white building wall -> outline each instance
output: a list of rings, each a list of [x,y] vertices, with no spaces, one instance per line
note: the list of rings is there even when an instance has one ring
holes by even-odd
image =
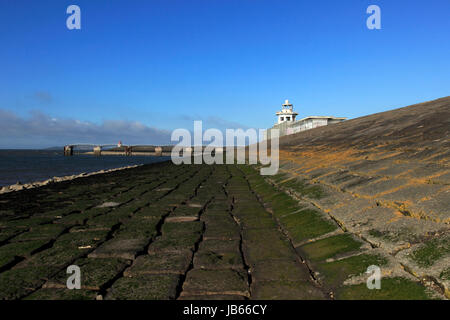
[[[345,120],[345,118],[339,118],[337,119],[332,117],[328,118],[329,117],[324,117],[318,118],[312,117],[306,119],[300,120],[293,122],[287,122],[285,121],[279,124],[274,125],[272,129],[276,128],[280,130],[280,136],[289,135],[319,127],[341,122]],[[266,133],[265,138],[270,139],[270,128]]]
[[[326,126],[328,123],[328,119],[308,119],[304,120],[300,120],[292,125],[287,131],[287,134],[291,134],[311,129],[316,128],[322,126]]]

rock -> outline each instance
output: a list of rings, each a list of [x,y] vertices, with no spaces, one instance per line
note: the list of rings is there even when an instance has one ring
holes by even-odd
[[[96,172],[88,173],[84,172],[76,175],[70,175],[62,177],[55,177],[42,181],[38,181],[25,184],[19,181],[15,184],[10,186],[0,187],[0,193],[4,193],[8,192],[17,191],[48,185],[52,183],[60,182],[64,181],[73,180],[77,178],[85,177],[98,174],[101,174],[137,167],[142,165],[134,165],[132,166],[128,166],[117,168],[100,170]]]
[[[2,187],[0,191],[0,193],[3,193],[10,192],[10,188],[6,186],[7,187]]]
[[[96,207],[98,208],[102,208],[115,207],[120,205],[120,203],[114,202],[106,202],[98,206]]]
[[[19,184],[15,184],[15,185],[10,186],[10,189],[14,191],[19,191],[24,189],[24,186]]]

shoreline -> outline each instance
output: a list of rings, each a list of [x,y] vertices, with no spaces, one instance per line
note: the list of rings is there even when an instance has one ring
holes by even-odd
[[[13,192],[32,189],[48,185],[54,183],[62,182],[90,176],[95,175],[103,174],[112,172],[140,167],[146,164],[139,164],[137,165],[132,165],[121,167],[109,169],[104,169],[97,171],[87,173],[85,172],[78,174],[56,177],[50,178],[46,180],[40,181],[36,181],[28,183],[22,184],[23,183],[18,183],[11,185],[0,187],[0,195]]]

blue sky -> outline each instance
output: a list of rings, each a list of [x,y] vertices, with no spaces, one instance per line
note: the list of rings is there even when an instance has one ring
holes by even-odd
[[[332,115],[352,118],[449,95],[450,81],[450,0],[411,1],[353,0],[286,1],[282,0],[144,0],[140,1],[108,0],[35,1],[3,0],[0,4],[0,123],[3,133],[0,137],[0,148],[45,146],[97,138],[109,142],[122,137],[130,143],[159,143],[175,128],[193,129],[193,120],[204,120],[205,127],[241,127],[268,128],[275,122],[275,113],[285,99],[290,99],[301,117],[309,115]],[[368,30],[366,26],[366,8],[373,3],[381,7],[382,30]],[[66,25],[66,7],[76,3],[81,9],[81,30],[67,30]]]

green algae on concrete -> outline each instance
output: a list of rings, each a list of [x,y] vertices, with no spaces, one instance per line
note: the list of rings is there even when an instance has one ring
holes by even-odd
[[[112,227],[129,218],[127,214],[118,214],[114,212],[113,212],[106,214],[94,217],[95,218],[88,219],[87,224],[89,226],[101,227],[108,228],[112,228]]]
[[[16,229],[27,229],[34,226],[51,223],[53,219],[48,217],[36,217],[32,216],[24,219],[10,220],[0,222],[0,226],[1,228]],[[3,229],[2,232],[4,231]]]
[[[93,207],[94,205],[91,200],[87,199],[86,200],[82,199],[84,200],[78,200],[74,202],[70,205],[70,209],[74,211],[84,211]]]
[[[7,229],[1,229],[0,232],[0,243],[6,242],[7,240],[12,238],[17,235],[25,231],[27,229],[13,228],[9,228]]]
[[[97,292],[88,290],[80,289],[56,288],[41,288],[23,299],[26,300],[95,300],[97,296]]]
[[[148,219],[157,218],[159,219],[164,216],[168,214],[172,209],[173,208],[165,205],[161,205],[163,206],[154,206],[143,208],[142,208],[133,215],[137,218]]]
[[[300,262],[293,257],[289,259],[266,260],[255,263],[250,266],[250,272],[252,276],[252,281],[258,282],[261,281],[286,281],[290,282],[294,281],[302,281],[307,283],[310,282],[310,277],[309,272],[304,264],[298,263]]]
[[[194,245],[199,241],[201,237],[201,233],[195,233],[191,234],[181,234],[176,236],[168,234],[156,239],[149,247],[148,252],[151,253],[174,252],[177,252],[187,250],[194,250]]]
[[[250,216],[239,216],[239,220],[240,226],[244,229],[270,229],[277,228],[277,225],[273,218],[265,211],[263,211],[260,215]]]
[[[148,243],[150,239],[142,238],[130,238],[126,239],[122,238],[114,238],[104,243],[87,256],[94,258],[120,258],[127,259],[131,260],[135,258],[137,254],[143,251]]]
[[[156,236],[157,232],[156,228],[160,220],[159,218],[147,219],[137,217],[133,217],[127,221],[122,224],[119,229],[115,235],[115,238],[120,238],[124,239],[137,238],[149,239]]]
[[[72,264],[80,267],[80,277],[81,289],[90,290],[99,290],[112,279],[113,279],[125,269],[130,264],[129,260],[113,258],[104,258],[100,259],[86,258],[75,260]],[[50,279],[43,287],[46,288],[68,288],[66,283],[69,276],[65,268],[56,275]]]
[[[243,264],[242,257],[239,248],[239,241],[221,240],[204,240],[210,244],[202,245],[196,253],[193,262],[194,268],[207,269],[219,269],[242,268]]]
[[[17,261],[17,257],[27,257],[47,244],[49,242],[46,240],[33,240],[35,241],[20,242],[10,243],[0,247],[0,269],[6,268],[7,266],[12,264],[13,262]]]
[[[106,297],[107,300],[162,300],[175,299],[180,276],[172,274],[168,275],[145,274],[132,277],[123,277],[117,280],[108,291]]]
[[[58,267],[60,268],[68,266],[71,262],[80,257],[86,254],[91,250],[87,248],[81,249],[76,247],[56,246],[52,247],[35,254],[28,259],[22,263],[28,266],[36,266]]]
[[[450,280],[450,267],[449,267],[445,269],[441,272],[440,277],[443,280]]]
[[[318,288],[304,281],[263,281],[252,283],[251,293],[252,291],[252,299],[261,300],[323,300],[327,298]]]
[[[427,300],[432,299],[432,297],[425,287],[418,282],[399,277],[393,278],[381,278],[381,289],[368,289],[366,283],[341,287],[335,291],[335,298],[341,300]]]
[[[275,230],[266,229],[262,234],[261,230],[255,229],[251,229],[249,230],[244,230],[243,237],[243,250],[246,261],[247,261],[251,264],[272,259],[288,259],[293,257],[294,253],[288,240]]]
[[[31,240],[33,241],[18,242],[14,242],[6,244],[0,247],[0,257],[10,256],[27,257],[29,256],[39,249],[46,245],[49,242],[46,240]]]
[[[134,276],[144,274],[184,274],[188,268],[191,262],[193,253],[190,249],[186,249],[179,252],[163,252],[156,254],[151,254],[139,256],[133,263],[133,265],[124,272],[125,276]]]
[[[450,237],[442,239],[438,238],[430,240],[426,242],[421,246],[417,249],[412,252],[410,256],[411,260],[412,260],[422,267],[430,267],[438,260],[442,257],[450,252]]]
[[[248,178],[253,189],[261,196],[264,201],[268,203],[273,211],[273,214],[278,217],[294,212],[300,209],[301,207],[298,202],[284,192],[279,191],[275,188],[267,183],[261,176],[257,176],[257,173],[252,168],[248,168],[252,171],[245,171],[249,174]]]
[[[199,245],[199,250],[209,250],[228,251],[232,251],[239,247],[240,241],[238,240],[227,240],[211,239],[209,240],[203,240]]]
[[[414,231],[407,228],[400,228],[394,232],[395,231],[389,231],[385,230],[381,231],[376,229],[370,229],[368,232],[369,235],[375,238],[379,238],[393,243],[404,241],[412,243],[418,243],[423,242],[423,236],[414,234]]]
[[[94,247],[106,239],[109,230],[92,230],[94,231],[78,232],[69,232],[62,235],[55,241],[54,246],[61,246],[70,248]]]
[[[279,219],[280,222],[289,234],[293,241],[298,242],[303,241],[308,239],[312,239],[325,234],[333,231],[337,229],[337,227],[332,221],[326,220],[322,217],[319,212],[311,209],[305,209],[280,218]]]
[[[272,176],[271,177],[271,178],[274,182],[279,183],[289,178],[289,175],[287,173],[283,172],[280,172]],[[247,173],[249,173],[248,170]]]
[[[211,270],[193,269],[187,273],[186,281],[183,286],[183,292],[187,295],[202,295],[220,294],[239,295],[248,296],[248,282],[246,273],[243,269],[242,271],[228,269],[222,270]]]
[[[9,300],[21,298],[43,285],[49,277],[57,272],[57,268],[46,266],[33,266],[29,267],[18,267],[5,271],[0,274],[0,300]]]
[[[92,218],[95,216],[88,215],[87,212],[81,212],[77,213],[73,213],[63,217],[59,219],[56,219],[54,223],[56,224],[68,226],[69,227],[75,225],[79,225],[84,224],[85,221],[90,218]]]
[[[51,240],[56,238],[64,231],[65,227],[59,225],[50,224],[41,225],[33,226],[29,232],[23,233],[10,240],[15,242],[18,241],[41,240]]]
[[[201,207],[190,207],[186,205],[181,206],[177,207],[175,211],[171,213],[171,217],[175,217],[173,216],[180,217],[198,217]]]
[[[225,211],[225,212],[229,209],[230,205],[231,204],[227,201],[219,201],[215,200],[209,205],[207,211]]]
[[[205,221],[205,228],[204,239],[221,239],[225,240],[238,239],[240,238],[239,228],[229,214],[221,216],[216,216],[212,217],[206,216],[204,217]]]
[[[318,185],[311,185],[305,182],[306,181],[294,177],[286,181],[282,182],[278,184],[286,188],[291,189],[296,192],[304,196],[314,199],[319,199],[323,198],[324,194],[324,192],[322,188]]]
[[[179,235],[188,234],[200,234],[202,231],[203,227],[203,223],[199,221],[193,221],[191,222],[185,222],[181,223],[175,222],[167,222],[163,224],[162,231],[163,235],[166,234],[175,236]]]
[[[324,285],[327,287],[335,288],[341,285],[344,281],[353,276],[364,274],[369,266],[374,265],[381,267],[387,264],[387,259],[378,255],[366,254],[360,254],[360,255],[349,257],[341,260],[329,262],[318,263],[316,267],[319,272],[319,277]]]
[[[359,250],[363,244],[359,241],[355,240],[351,234],[346,233],[344,234],[338,235],[315,241],[311,243],[305,244],[297,249],[306,254],[306,257],[312,261],[319,261],[324,260],[335,257],[340,254],[349,253]]]

